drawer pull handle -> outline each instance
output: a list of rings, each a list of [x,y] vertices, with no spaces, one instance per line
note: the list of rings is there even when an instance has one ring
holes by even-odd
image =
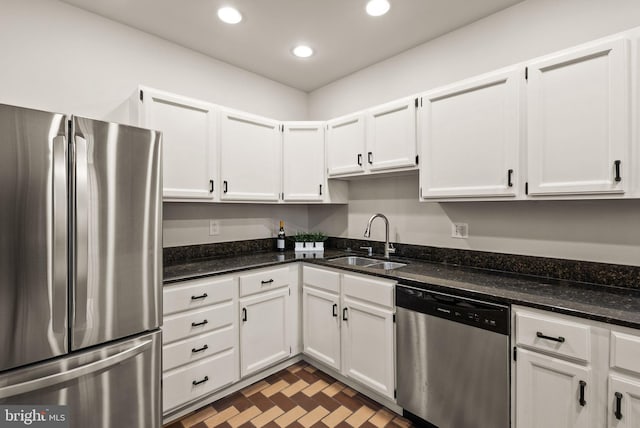
[[[334,303],[332,307],[332,313],[333,317],[338,317],[338,305]]]
[[[192,348],[192,353],[196,353],[204,351],[208,349],[208,345],[205,344],[203,347],[199,348]]]
[[[246,308],[242,308],[242,312],[243,316],[242,317],[242,321],[245,322],[247,321],[247,310]]]
[[[615,393],[616,403],[616,408],[614,414],[617,420],[621,420],[623,416],[621,412],[621,402],[623,397],[622,393],[618,392]]]
[[[274,280],[272,279],[271,279],[264,281],[265,280],[261,281],[262,286],[263,285],[270,284],[274,282]]]
[[[565,341],[565,338],[561,336],[557,337],[552,337],[544,335],[542,332],[537,332],[536,335],[539,339],[540,338],[557,342],[562,343],[566,342]]]
[[[585,381],[581,380],[579,383],[580,391],[579,404],[584,407],[586,405],[585,396],[585,391],[586,385],[587,385]]]
[[[208,376],[205,376],[202,380],[199,381],[195,381],[195,380],[191,383],[195,386],[196,386],[203,383],[207,382],[209,380]]]
[[[343,310],[342,319],[344,321],[348,321],[348,308],[345,307]]]
[[[206,320],[202,320],[204,321],[198,323],[192,322],[192,327],[203,326],[207,324],[208,324],[208,320],[204,319]]]
[[[204,298],[208,297],[207,293],[205,293],[199,296],[191,296],[191,299],[194,300],[204,299]]]

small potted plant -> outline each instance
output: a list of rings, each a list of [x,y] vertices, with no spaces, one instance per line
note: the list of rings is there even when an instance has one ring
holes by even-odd
[[[295,246],[294,250],[298,252],[303,251],[308,251],[306,248],[306,244],[311,241],[310,240],[310,234],[302,232],[298,232],[292,238],[295,244]]]
[[[316,232],[310,234],[311,239],[313,247],[312,250],[315,251],[323,251],[324,249],[324,243],[328,238],[328,236],[322,232]]]

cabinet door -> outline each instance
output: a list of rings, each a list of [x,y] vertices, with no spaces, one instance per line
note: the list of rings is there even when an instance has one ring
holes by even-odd
[[[608,422],[609,428],[625,428],[640,427],[640,379],[625,378],[617,375],[609,375],[608,388],[609,393],[608,400]]]
[[[327,124],[327,151],[328,175],[332,176],[344,174],[364,172],[364,166],[365,131],[364,120],[364,115],[359,113],[330,121]]]
[[[416,166],[416,154],[417,150],[416,137],[416,112],[417,106],[415,98],[408,98],[376,107],[367,111],[367,149],[366,160],[369,169],[373,171]]]
[[[393,311],[367,304],[361,301],[344,297],[341,315],[343,322],[342,330],[343,374],[359,382],[384,396],[393,399],[395,390],[394,337]]]
[[[290,356],[290,345],[288,341],[288,312],[289,289],[286,288],[264,293],[240,300],[240,342],[241,364],[241,376],[244,377]]]
[[[304,353],[309,355],[335,369],[340,370],[340,355],[341,347],[340,340],[339,295],[307,287],[303,287],[303,335]]]
[[[318,201],[323,199],[323,192],[325,172],[324,153],[324,128],[322,123],[291,123],[284,126],[283,143],[283,192],[285,201]]]
[[[627,187],[629,172],[630,128],[629,107],[629,52],[628,41],[619,39],[580,49],[529,64],[528,69],[527,100],[528,122],[528,167],[530,195],[623,193]]]
[[[229,110],[222,110],[220,122],[221,175],[222,184],[221,200],[256,201],[278,201],[280,196],[281,178],[281,147],[282,135],[280,126],[277,122]]]
[[[592,391],[595,387],[591,379],[591,368],[578,365],[555,358],[524,350],[519,348],[517,353],[516,404],[517,428],[567,428],[578,427],[582,428],[595,427],[590,418],[590,409],[594,404]],[[584,407],[580,402],[581,389],[584,389]]]
[[[216,126],[216,114],[213,106],[206,103],[147,88],[140,88],[140,126],[163,131],[163,198],[168,199],[195,199],[212,200],[215,176],[216,154],[215,146]]]
[[[423,164],[419,172],[423,198],[461,197],[511,197],[516,195],[519,160],[519,149],[521,142],[520,120],[522,84],[524,80],[524,69],[511,69],[426,94],[422,99],[422,133],[421,137]]]

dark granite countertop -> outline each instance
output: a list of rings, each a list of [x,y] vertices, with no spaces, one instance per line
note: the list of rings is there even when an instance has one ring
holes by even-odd
[[[362,267],[340,266],[331,263],[329,259],[348,254],[340,250],[325,250],[324,254],[318,258],[297,258],[294,252],[288,251],[283,253],[269,252],[250,255],[219,258],[173,265],[164,267],[164,283],[169,284],[184,280],[300,261],[391,279],[411,286],[501,303],[524,305],[608,323],[640,329],[640,291],[630,289],[559,280],[472,268],[426,262],[421,260],[392,258],[392,260],[404,262],[407,266],[387,271]]]

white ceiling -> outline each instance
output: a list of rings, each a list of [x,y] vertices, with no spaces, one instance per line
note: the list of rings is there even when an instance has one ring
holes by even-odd
[[[62,0],[68,3],[149,33],[191,49],[298,89],[309,92],[342,77],[522,1],[517,0],[390,0],[391,9],[385,16],[369,17],[364,10],[367,0]],[[235,6],[243,15],[243,21],[237,25],[223,24],[216,16],[217,9],[226,5]],[[303,60],[293,57],[290,51],[296,43],[307,43],[317,52],[313,57]]]

